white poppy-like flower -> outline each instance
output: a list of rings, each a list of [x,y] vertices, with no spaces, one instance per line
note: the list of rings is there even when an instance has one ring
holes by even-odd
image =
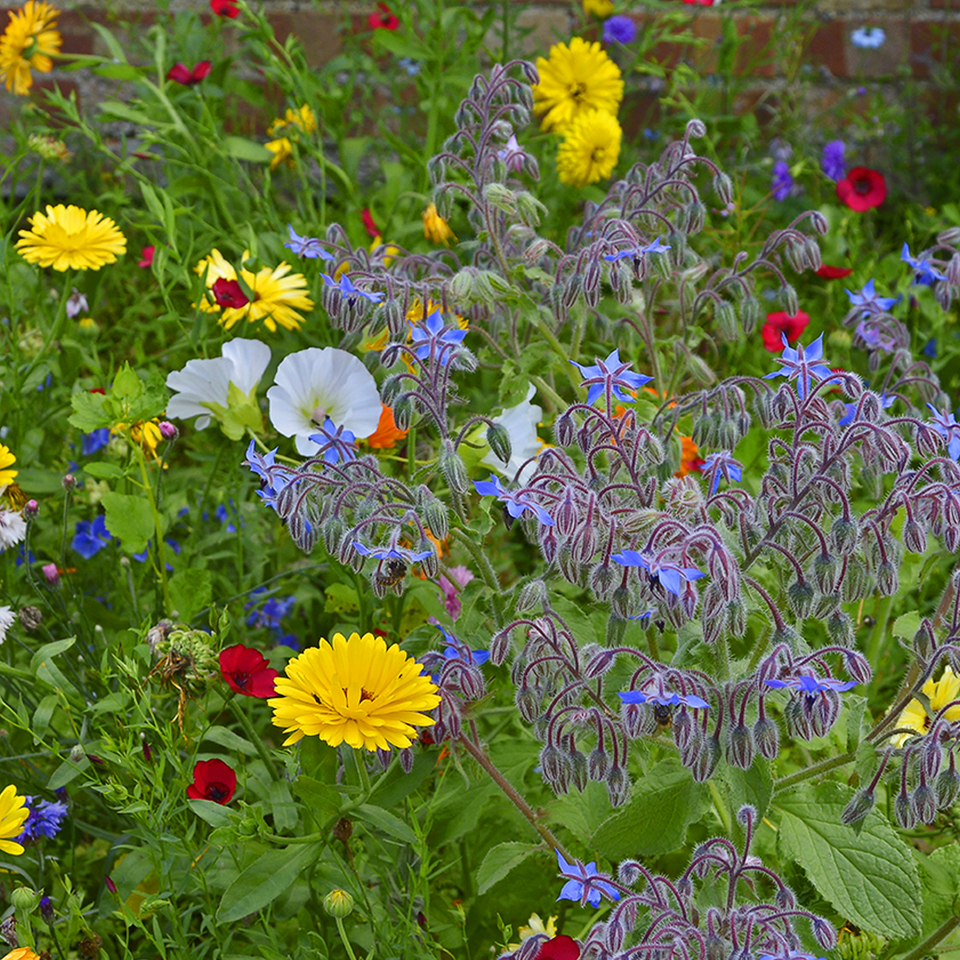
[[[262,429],[262,420],[256,397],[256,388],[270,360],[271,352],[267,345],[257,340],[238,338],[223,344],[221,358],[190,360],[181,371],[170,372],[166,380],[167,387],[176,392],[169,402],[167,409],[167,417],[183,419],[197,416],[196,429],[201,430],[208,426],[212,418],[217,420],[225,434],[232,440],[240,439],[248,427],[256,433]]]
[[[15,620],[15,615],[10,606],[0,606],[0,643],[4,642],[8,630],[13,624]]]
[[[0,552],[23,541],[26,536],[27,524],[19,512],[0,507]]]
[[[290,354],[279,364],[274,385],[267,391],[270,421],[281,435],[295,438],[297,451],[304,456],[315,456],[319,446],[308,438],[317,433],[326,420],[352,433],[356,439],[367,438],[377,429],[382,411],[380,396],[374,377],[356,356],[340,349],[329,347],[307,349]]]
[[[537,427],[543,415],[542,407],[529,402],[537,390],[531,383],[525,400],[513,407],[506,409],[498,416],[491,418],[494,422],[504,426],[509,436],[511,447],[511,456],[509,462],[502,461],[491,450],[483,458],[481,463],[511,479],[515,477],[522,464],[539,453],[543,445],[537,435]],[[526,482],[536,469],[536,463],[531,461],[524,468],[518,479],[521,484]]]

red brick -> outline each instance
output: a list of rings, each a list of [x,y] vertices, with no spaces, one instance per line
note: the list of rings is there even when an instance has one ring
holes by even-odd
[[[906,64],[909,53],[909,22],[901,19],[868,20],[851,18],[845,22],[846,58],[850,77],[876,77],[894,75],[902,64]],[[881,26],[886,35],[884,43],[878,48],[857,48],[850,38],[853,31],[860,27],[876,27]]]
[[[840,20],[830,20],[821,24],[812,37],[808,50],[809,61],[815,65],[825,67],[834,77],[845,77],[847,73],[847,61],[845,51],[845,22]]]
[[[955,76],[960,55],[960,22],[915,21],[910,24],[910,65],[913,76],[924,79],[936,74],[937,68],[949,70]]]
[[[754,76],[771,77],[775,74],[776,53],[771,44],[775,22],[770,17],[750,16],[736,20],[738,35],[743,39],[737,53],[734,69],[735,74],[749,74]]]
[[[308,66],[315,68],[322,66],[339,54],[341,45],[338,31],[343,18],[337,15],[305,10],[296,13],[272,12],[268,14],[268,19],[273,28],[277,41],[282,45],[290,34],[298,38],[304,49]]]

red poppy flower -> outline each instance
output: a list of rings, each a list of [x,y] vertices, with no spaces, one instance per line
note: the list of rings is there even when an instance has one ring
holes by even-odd
[[[565,935],[560,935],[543,943],[534,960],[579,960],[580,954],[580,949],[574,939]]]
[[[194,68],[190,71],[182,62],[178,62],[167,72],[166,79],[174,81],[183,85],[193,85],[197,84],[205,78],[209,73],[211,69],[211,61],[202,61],[196,64]]]
[[[711,6],[714,4],[715,0],[683,0],[681,1],[689,5],[698,5]]]
[[[381,236],[381,232],[374,220],[371,212],[369,208],[364,208],[361,212],[361,216],[363,224],[367,232],[370,236],[375,238]]]
[[[210,6],[213,13],[222,17],[237,18],[239,11],[237,0],[210,0]]]
[[[796,314],[791,316],[785,312],[773,312],[768,314],[761,331],[765,347],[768,351],[778,353],[783,349],[781,334],[785,334],[789,342],[798,339],[808,325],[810,318],[804,311],[798,310]]]
[[[241,308],[250,302],[237,281],[220,278],[213,283],[212,291],[217,304],[222,308]]]
[[[274,696],[274,684],[279,672],[269,667],[268,662],[259,651],[240,644],[222,650],[219,656],[219,663],[223,676],[231,690],[242,695],[263,698]]]
[[[816,271],[817,276],[826,279],[837,279],[844,278],[852,274],[852,268],[844,268],[824,265]]]
[[[141,259],[138,263],[138,267],[143,268],[148,268],[152,266],[155,253],[155,246],[153,245],[142,248]]]
[[[877,171],[863,167],[858,167],[850,169],[845,178],[837,182],[836,191],[838,198],[851,209],[858,212],[863,212],[884,202],[886,195],[886,188],[884,176]]]
[[[368,16],[368,25],[371,30],[380,29],[395,30],[399,28],[400,24],[399,20],[391,11],[388,5],[384,2],[379,2],[377,6],[381,13],[373,13]]]
[[[235,791],[237,782],[236,772],[220,759],[212,759],[207,761],[201,761],[196,764],[194,770],[194,780],[187,788],[188,797],[192,799],[208,799],[225,806],[230,801]]]

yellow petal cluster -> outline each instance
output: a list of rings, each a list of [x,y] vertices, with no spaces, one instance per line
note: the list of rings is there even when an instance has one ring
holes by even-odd
[[[51,72],[53,63],[51,58],[59,53],[62,42],[61,36],[55,28],[58,11],[48,3],[35,0],[27,0],[22,9],[10,12],[10,20],[0,40],[0,75],[7,90],[19,96],[27,95],[33,83],[31,68],[39,72]]]
[[[948,665],[939,680],[930,679],[924,684],[922,691],[929,701],[929,713],[922,702],[913,698],[902,712],[896,724],[897,728],[910,728],[920,735],[925,734],[929,728],[933,717],[948,704],[960,698],[960,679]],[[946,709],[945,716],[947,720],[954,721],[960,719],[960,703]],[[903,746],[913,735],[909,733],[901,733],[891,738],[891,743],[898,747]]]
[[[15,786],[10,784],[0,794],[0,852],[15,855],[24,853],[24,846],[9,839],[18,836],[23,832],[23,825],[29,815],[29,811],[25,805],[25,797],[18,795]]]
[[[439,215],[435,203],[430,203],[423,213],[424,234],[427,239],[435,243],[441,243],[449,247],[449,239],[458,240],[445,219]]]
[[[615,116],[601,111],[582,112],[567,129],[565,138],[558,151],[557,158],[557,169],[561,182],[567,185],[581,187],[609,178],[619,159],[622,137],[622,130]]]
[[[7,469],[16,461],[16,457],[6,445],[0,444],[0,490],[12,483],[17,475],[18,471],[14,469]]]
[[[25,260],[62,272],[69,269],[98,270],[105,265],[114,262],[126,252],[126,239],[113,220],[94,210],[88,212],[74,205],[66,205],[46,206],[46,213],[37,212],[29,219],[30,230],[20,230],[16,247]]]

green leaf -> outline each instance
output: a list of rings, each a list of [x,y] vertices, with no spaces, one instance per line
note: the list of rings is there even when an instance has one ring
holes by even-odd
[[[322,823],[339,814],[343,805],[343,801],[339,791],[333,787],[305,775],[300,775],[293,785],[293,790],[310,808],[317,822]]]
[[[73,685],[63,674],[53,661],[53,658],[71,648],[76,643],[76,637],[48,643],[40,647],[31,658],[30,667],[31,672],[41,681],[56,689],[76,694],[76,689]]]
[[[87,392],[79,391],[71,394],[71,405],[74,412],[67,420],[70,424],[88,433],[111,425],[111,420],[104,410],[105,396],[101,394],[94,394]]]
[[[753,806],[761,818],[765,815],[773,796],[774,788],[769,762],[758,757],[749,769],[744,770],[727,765],[722,765],[720,777],[726,783],[728,804],[731,810],[736,811],[746,804]]]
[[[357,611],[359,607],[358,595],[356,589],[350,585],[334,582],[327,586],[324,591],[326,597],[324,611],[330,613],[349,613]]]
[[[572,791],[550,802],[548,809],[550,822],[560,824],[572,833],[583,846],[590,846],[592,836],[610,815],[610,805],[608,793],[603,785],[595,781],[589,781],[582,792]]]
[[[187,802],[191,809],[206,822],[215,828],[228,825],[231,820],[230,810],[223,805],[211,800],[190,798]]]
[[[383,808],[394,808],[419,787],[432,773],[436,767],[436,757],[429,752],[418,752],[410,773],[404,773],[399,764],[393,764],[379,780],[368,798],[368,802]]]
[[[126,471],[116,464],[108,462],[94,461],[83,466],[83,470],[91,476],[102,479],[108,479],[117,478],[125,476]]]
[[[208,729],[204,737],[204,741],[210,741],[230,751],[236,751],[248,756],[256,756],[257,748],[251,743],[228,728],[223,726],[215,725]]]
[[[179,619],[189,621],[203,608],[210,605],[212,601],[212,587],[211,572],[205,569],[193,568],[187,568],[177,571],[169,581],[170,598],[172,607],[177,610]]]
[[[875,810],[866,818],[859,833],[840,823],[841,813],[853,795],[853,789],[839,784],[826,783],[815,786],[808,785],[776,801],[782,815],[778,836],[778,845],[782,855],[799,863],[820,895],[829,901],[838,912],[866,931],[892,938],[913,938],[919,933],[921,888],[917,867],[909,847],[898,835],[888,821]]]
[[[479,894],[482,895],[524,861],[530,855],[543,852],[541,849],[522,842],[505,842],[492,847],[487,853],[477,872],[476,880]]]
[[[125,362],[116,375],[109,395],[114,398],[129,400],[134,400],[140,397],[144,391],[144,385],[134,370]]]
[[[269,790],[269,800],[276,828],[280,831],[291,829],[295,827],[299,818],[298,809],[292,798],[289,785],[283,781],[272,781]]]
[[[704,800],[705,786],[694,781],[689,771],[673,758],[660,762],[634,784],[630,799],[625,806],[604,821],[592,837],[592,846],[602,855],[614,860],[626,857],[653,856],[673,851],[684,844],[688,825],[700,818]]]
[[[908,640],[912,639],[919,629],[921,620],[920,614],[916,611],[911,611],[898,617],[894,622],[892,629],[892,635]]]
[[[922,934],[915,939],[922,942],[953,915],[957,898],[960,894],[960,847],[955,843],[936,849],[929,857],[917,850],[913,850],[920,873],[921,886],[923,890],[922,909]]]
[[[400,819],[382,808],[366,804],[362,804],[353,810],[355,816],[375,826],[390,836],[407,843],[414,843],[417,839],[410,827]]]
[[[147,547],[147,541],[154,532],[154,522],[149,502],[144,497],[117,493],[112,490],[104,494],[101,501],[106,510],[105,525],[110,534],[122,541],[124,551],[131,554],[142,553]]]
[[[139,79],[143,75],[144,71],[128,64],[106,64],[92,68],[92,72],[97,75],[105,78],[131,81]]]
[[[258,163],[268,162],[275,156],[272,152],[262,145],[242,137],[230,136],[224,138],[220,145],[222,150],[227,156]]]
[[[39,738],[44,736],[49,727],[50,721],[54,713],[59,702],[59,697],[55,694],[47,694],[38,705],[35,711],[31,728],[34,736]]]
[[[224,924],[235,922],[262,909],[286,891],[303,871],[319,857],[322,846],[319,842],[269,851],[261,856],[243,871],[224,892],[217,913],[218,922]]]

